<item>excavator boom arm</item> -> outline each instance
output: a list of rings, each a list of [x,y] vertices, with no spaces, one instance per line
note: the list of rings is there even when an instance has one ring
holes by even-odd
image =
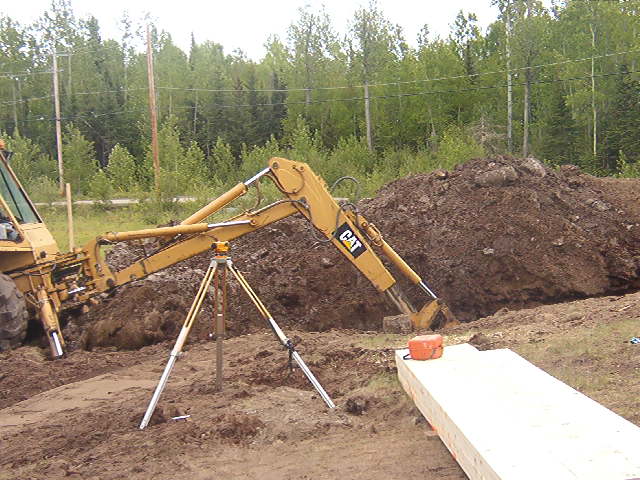
[[[322,178],[318,177],[307,164],[280,158],[271,158],[268,167],[248,181],[237,185],[194,214],[177,226],[128,232],[106,234],[87,247],[86,251],[95,252],[96,286],[99,291],[110,289],[144,277],[206,251],[216,242],[233,240],[297,213],[301,214],[359,270],[368,278],[378,291],[385,293],[401,311],[411,315],[415,326],[428,326],[441,310],[452,324],[455,320],[424,280],[388,245],[376,227],[356,211],[336,203]],[[218,224],[208,224],[200,222],[246,192],[248,186],[259,178],[268,175],[286,198],[259,210],[249,211]],[[173,240],[148,257],[142,259],[119,271],[112,272],[104,261],[100,260],[97,246],[101,243],[124,241],[150,237],[175,237]],[[419,313],[399,294],[396,280],[373,249],[374,245],[413,283],[419,286],[431,300]]]

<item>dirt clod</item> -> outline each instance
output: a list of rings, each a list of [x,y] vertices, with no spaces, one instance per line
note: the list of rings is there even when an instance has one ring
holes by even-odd
[[[265,425],[256,415],[244,414],[232,414],[217,419],[216,423],[218,424],[216,429],[219,436],[234,443],[246,443],[256,436]]]
[[[369,398],[359,395],[348,398],[345,404],[345,410],[349,413],[353,415],[362,415],[370,406],[371,402]]]

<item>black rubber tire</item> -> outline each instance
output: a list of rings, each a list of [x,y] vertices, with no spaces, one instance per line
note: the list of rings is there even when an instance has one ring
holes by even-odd
[[[9,276],[0,273],[0,351],[16,348],[21,345],[26,337],[29,317],[24,296],[18,289],[15,283]]]

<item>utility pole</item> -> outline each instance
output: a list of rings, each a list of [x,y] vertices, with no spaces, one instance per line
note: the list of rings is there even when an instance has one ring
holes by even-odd
[[[513,153],[513,88],[511,66],[511,47],[510,43],[511,31],[511,26],[510,5],[508,1],[505,8],[506,24],[506,56],[507,78],[507,149],[509,154]]]
[[[193,117],[193,136],[194,140],[196,138],[196,134],[197,128],[196,129],[197,123],[198,102],[198,92],[196,89],[195,94],[194,110]]]
[[[591,95],[592,117],[593,127],[592,146],[592,150],[594,161],[595,162],[597,155],[597,122],[598,118],[597,113],[596,101],[595,66],[595,60],[596,32],[594,25],[594,20],[590,24],[592,53],[591,60]]]
[[[152,146],[151,144],[152,150],[154,173],[154,181],[156,196],[158,200],[160,197],[160,176],[159,153],[157,123],[157,115],[155,89],[152,52],[151,35],[149,25],[147,25],[147,62],[149,93],[149,106],[151,122]]]
[[[72,68],[71,59],[71,54],[70,52],[65,56],[67,56],[68,64],[68,80],[67,95],[70,97],[72,93],[72,73],[71,66]]]
[[[530,99],[531,93],[532,74],[531,73],[531,61],[533,49],[532,44],[533,40],[530,34],[527,32],[525,39],[527,45],[526,58],[525,80],[524,91],[524,102],[523,125],[523,137],[522,156],[526,158],[529,154],[529,137],[531,101]],[[525,5],[525,17],[527,22],[530,21],[532,14],[531,0],[526,0]]]
[[[19,77],[12,77],[12,83],[13,105],[13,113],[14,129],[13,133],[14,137],[15,135],[18,131],[18,124],[17,107],[16,86],[16,82],[18,78]]]
[[[372,135],[371,128],[370,103],[369,92],[369,88],[368,81],[365,81],[364,88],[364,99],[365,113],[366,131],[367,143],[369,151],[373,151]]]
[[[62,151],[62,144],[61,121],[59,95],[58,68],[57,63],[57,55],[54,47],[52,58],[53,76],[53,85],[54,95],[55,113],[56,135],[57,154],[59,175],[59,185],[61,194],[64,195],[65,190],[64,175]]]

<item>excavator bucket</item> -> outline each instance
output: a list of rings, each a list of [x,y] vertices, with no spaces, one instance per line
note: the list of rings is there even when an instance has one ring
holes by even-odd
[[[422,309],[419,311],[410,315],[410,320],[416,329],[422,329],[427,328],[433,330],[448,328],[460,324],[460,323],[449,309],[446,304],[439,299],[435,299],[424,305]]]

